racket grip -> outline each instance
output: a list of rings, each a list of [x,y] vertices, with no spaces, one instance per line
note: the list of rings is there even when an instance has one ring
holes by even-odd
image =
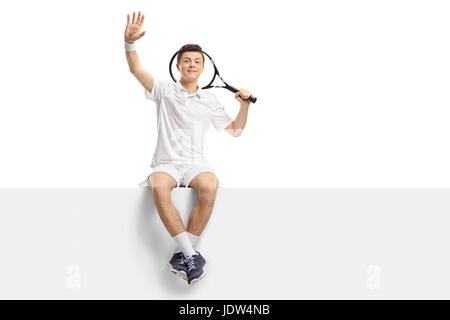
[[[227,84],[227,88],[231,91],[235,93],[239,92],[240,90],[232,86],[228,85]],[[250,96],[247,100],[248,100],[253,103],[256,103],[257,98],[253,96]]]
[[[254,103],[256,103],[257,98],[253,96],[251,96],[247,99],[251,102]]]

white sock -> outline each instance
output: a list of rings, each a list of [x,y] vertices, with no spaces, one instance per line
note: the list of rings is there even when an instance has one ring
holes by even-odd
[[[195,244],[197,241],[199,237],[200,236],[197,236],[189,232],[187,232],[189,238],[193,247],[195,246]]]
[[[187,257],[192,255],[195,254],[195,250],[194,250],[190,240],[187,232],[185,231],[173,237],[178,246],[185,256]]]
[[[186,232],[190,241],[192,246],[194,249],[195,251],[195,244],[197,241],[199,237],[200,236],[197,236],[189,232]],[[175,250],[175,253],[182,251],[181,248],[182,247],[177,246]]]

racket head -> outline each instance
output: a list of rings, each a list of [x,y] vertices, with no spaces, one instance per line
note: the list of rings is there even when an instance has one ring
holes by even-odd
[[[212,60],[211,56],[204,51],[202,51],[204,57],[203,72],[199,77],[197,82],[199,87],[203,89],[216,88],[226,88],[226,83],[222,79],[213,60]],[[169,72],[171,77],[174,82],[177,82],[180,78],[180,71],[176,68],[177,62],[177,58],[178,52],[177,50],[170,60],[169,65]]]
[[[201,51],[204,55],[203,73],[199,76],[197,83],[199,87],[203,89],[216,88],[224,88],[230,91],[235,93],[240,90],[226,83],[221,76],[213,60],[209,54],[202,50]],[[170,60],[169,65],[169,72],[171,77],[174,82],[178,81],[175,75],[179,76],[180,72],[176,66],[177,63],[176,58],[179,51],[176,51]],[[256,102],[257,98],[253,96],[247,99],[254,104]]]

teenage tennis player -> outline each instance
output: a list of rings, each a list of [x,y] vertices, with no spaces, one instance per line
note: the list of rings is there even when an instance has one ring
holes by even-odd
[[[240,136],[246,124],[250,102],[245,100],[252,95],[249,91],[242,89],[234,95],[240,106],[239,113],[233,121],[211,91],[201,89],[197,84],[204,69],[204,55],[200,46],[193,44],[183,45],[178,53],[176,66],[181,78],[175,83],[171,81],[161,81],[151,76],[141,65],[136,50],[135,42],[145,35],[145,31],[141,32],[145,17],[139,10],[137,17],[134,11],[131,21],[128,13],[125,34],[125,43],[126,57],[130,71],[145,89],[145,97],[156,103],[158,132],[156,148],[151,165],[151,173],[147,180],[147,186],[151,190],[161,220],[178,247],[169,262],[169,266],[172,272],[184,278],[191,285],[198,281],[205,275],[204,268],[207,260],[195,249],[195,244],[209,220],[213,209],[217,190],[221,185],[212,167],[203,156],[203,146],[204,136],[211,124],[219,131],[225,130],[233,137]],[[198,193],[198,201],[193,208],[185,228],[178,212],[171,200],[171,190],[176,187],[193,187]]]

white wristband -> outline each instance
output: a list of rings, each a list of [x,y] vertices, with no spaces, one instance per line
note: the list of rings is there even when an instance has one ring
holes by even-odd
[[[125,50],[128,51],[136,51],[136,45],[134,41],[134,43],[130,43],[126,41],[125,42]]]

